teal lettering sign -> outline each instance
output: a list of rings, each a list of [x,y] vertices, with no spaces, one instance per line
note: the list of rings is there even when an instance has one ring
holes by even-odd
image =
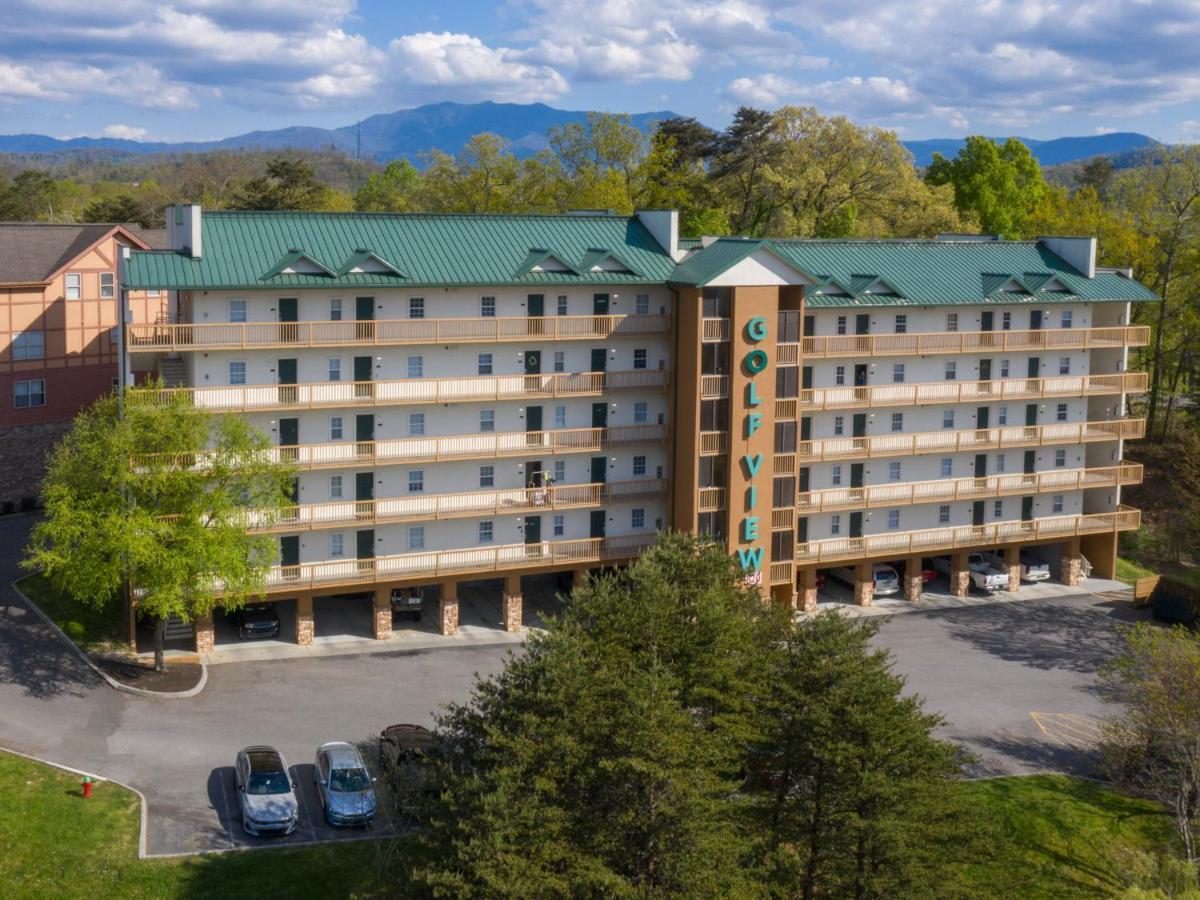
[[[753,378],[767,369],[769,362],[766,350],[754,346],[745,355],[742,361],[743,370],[751,377],[746,390],[746,414],[744,420],[744,438],[750,438],[764,426],[764,414],[756,409],[762,405],[763,399]],[[755,514],[758,502],[758,490],[753,481],[762,468],[764,460],[761,453],[743,455],[741,461],[748,483],[744,507],[745,514],[737,534],[741,543],[752,543],[760,539],[760,516]],[[761,573],[763,554],[763,547],[740,547],[735,549],[738,562],[743,572],[748,575]],[[755,316],[746,323],[745,334],[750,344],[758,344],[768,337],[768,327],[765,317]]]

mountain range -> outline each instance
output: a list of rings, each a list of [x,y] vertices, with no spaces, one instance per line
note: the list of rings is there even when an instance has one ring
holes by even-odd
[[[488,102],[469,104],[445,102],[368,117],[360,122],[334,129],[301,126],[251,132],[218,140],[169,143],[112,138],[78,137],[64,140],[37,134],[0,135],[0,153],[53,154],[75,151],[105,151],[118,154],[171,153],[250,149],[269,150],[335,150],[377,161],[404,158],[414,161],[435,148],[454,154],[475,134],[490,132],[507,138],[516,154],[529,155],[548,146],[547,132],[552,127],[586,120],[587,112],[557,109],[541,103],[525,104]],[[1099,156],[1121,156],[1157,143],[1146,135],[1126,131],[1107,134],[1042,140],[1022,138],[1044,167]],[[928,166],[935,151],[952,157],[964,143],[960,137],[904,141],[918,167]],[[646,132],[654,123],[677,115],[666,110],[632,114],[633,125]]]

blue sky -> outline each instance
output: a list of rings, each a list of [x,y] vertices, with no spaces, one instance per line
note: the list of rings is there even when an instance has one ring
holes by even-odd
[[[1134,129],[1167,141],[1200,140],[1200,0],[1091,0],[1085,5],[1040,0],[808,0],[473,0],[426,3],[395,0],[0,0],[0,132],[131,137],[150,140],[205,139],[288,125],[341,126],[375,113],[444,100],[540,101],[565,108],[619,111],[673,110],[721,128],[737,106],[809,105],[914,138],[982,133],[1049,137]]]

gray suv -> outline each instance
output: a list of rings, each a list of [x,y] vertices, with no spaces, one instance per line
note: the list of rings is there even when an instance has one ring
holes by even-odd
[[[353,745],[345,742],[328,742],[317,748],[314,763],[314,778],[327,822],[335,826],[368,826],[373,823],[376,813],[375,779],[370,776],[359,752]]]
[[[235,763],[235,784],[238,797],[243,829],[250,835],[277,834],[287,835],[294,831],[298,823],[298,803],[286,761],[280,752],[269,746],[251,746],[238,752]]]

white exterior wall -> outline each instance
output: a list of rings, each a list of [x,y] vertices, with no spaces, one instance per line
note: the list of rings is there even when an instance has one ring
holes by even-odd
[[[895,334],[895,315],[906,315],[908,333],[934,333],[947,331],[947,315],[957,315],[957,332],[975,332],[980,330],[981,314],[985,309],[994,312],[993,331],[1003,331],[1004,313],[1010,314],[1010,330],[1021,331],[1030,329],[1030,313],[1035,310],[1042,311],[1042,329],[1056,329],[1062,327],[1062,312],[1070,312],[1074,328],[1093,327],[1093,310],[1116,309],[1128,304],[1050,303],[1029,302],[1020,304],[952,305],[934,307],[912,306],[874,306],[806,309],[806,314],[814,316],[815,336],[838,335],[838,319],[845,317],[845,334],[855,334],[857,315],[870,315],[870,334]],[[1128,323],[1127,312],[1124,322],[1113,320],[1111,312],[1106,312],[1094,323],[1097,327]]]

